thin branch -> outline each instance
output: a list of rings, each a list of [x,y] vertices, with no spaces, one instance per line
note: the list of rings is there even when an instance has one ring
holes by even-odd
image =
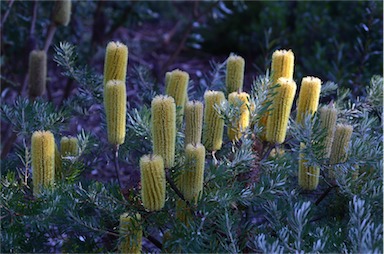
[[[145,236],[145,237],[158,248],[161,250],[162,250],[162,243],[159,242],[156,238],[151,235],[149,235]]]
[[[187,206],[190,207],[191,207],[190,202],[186,200],[184,196],[181,192],[177,187],[170,175],[170,171],[168,170],[166,170],[166,179],[170,185],[171,187],[178,196],[185,202],[186,202]]]
[[[120,188],[121,193],[122,191],[122,186],[120,180],[120,173],[119,175],[120,170],[118,162],[118,155],[119,149],[119,145],[116,145],[113,150],[114,158],[114,163],[115,169],[117,176],[118,183]]]
[[[266,159],[270,154],[274,147],[275,149],[276,145],[272,144],[271,143],[268,147],[267,151],[265,152],[260,161],[262,161]]]
[[[329,193],[333,188],[338,187],[334,185],[329,187],[328,187],[322,195],[315,201],[315,205],[317,206]]]
[[[48,50],[52,42],[57,26],[54,22],[51,22],[51,23],[49,27],[47,36],[45,42],[44,47],[44,51],[47,52],[48,52]]]
[[[1,26],[0,24],[1,30],[3,26],[8,17],[12,6],[14,2],[14,0],[10,0],[7,10],[4,15],[1,21]]]

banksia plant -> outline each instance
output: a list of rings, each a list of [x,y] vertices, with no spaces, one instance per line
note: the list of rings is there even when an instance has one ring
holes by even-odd
[[[142,245],[142,238],[143,232],[140,224],[141,216],[138,212],[133,218],[126,213],[122,215],[121,214],[120,219],[119,232],[121,239],[119,246],[119,252],[124,253],[141,253]]]
[[[78,142],[77,138],[73,137],[62,137],[60,143],[61,153],[64,157],[67,156],[77,156],[79,152]]]
[[[152,125],[153,149],[154,154],[162,156],[166,168],[170,168],[174,166],[175,153],[176,131],[176,108],[174,100],[171,96],[158,95],[152,100],[151,107],[151,111],[152,115],[151,119]]]
[[[54,23],[57,25],[67,26],[68,25],[70,21],[71,11],[71,4],[72,6],[71,0],[56,0],[55,3],[54,8],[53,6],[52,16],[51,16]]]
[[[244,75],[245,61],[241,56],[234,55],[230,55],[227,60],[226,71],[226,83],[227,93],[229,94],[233,92],[241,92],[243,88]]]
[[[310,114],[313,115],[317,110],[319,102],[321,87],[321,79],[314,77],[304,77],[302,80],[301,86],[298,99],[297,108],[297,112],[296,121],[300,124],[302,124],[305,118],[306,114]]]
[[[279,82],[278,81],[279,78],[282,77],[289,79],[293,79],[294,67],[294,53],[290,50],[277,50],[273,53],[272,58],[271,69],[272,81],[272,85],[274,85]]]
[[[104,68],[104,89],[106,84],[110,80],[119,80],[125,82],[126,78],[127,65],[128,61],[128,50],[127,46],[122,43],[118,42],[109,42],[106,49]]]
[[[215,105],[219,106],[225,101],[225,97],[223,93],[218,91],[206,91],[204,95],[205,103],[204,115],[203,130],[203,144],[207,150],[212,151],[220,150],[222,145],[224,126],[224,121],[216,110]]]
[[[62,179],[63,178],[62,165],[62,161],[61,154],[55,142],[55,148],[54,146],[55,151],[55,155],[54,159],[55,165],[55,180],[58,181]]]
[[[271,113],[268,117],[266,129],[266,140],[272,143],[280,144],[284,142],[289,118],[291,109],[293,102],[296,90],[296,84],[293,80],[285,78],[281,78],[276,82],[281,85],[275,90],[275,94],[272,99],[271,109]]]
[[[341,163],[345,162],[347,158],[347,152],[350,140],[353,132],[353,128],[351,125],[339,124],[336,126],[330,157],[330,164],[334,164]]]
[[[143,155],[140,160],[141,182],[142,189],[141,190],[141,194],[143,205],[147,210],[152,211],[156,211],[160,210],[164,207],[165,201],[166,180],[164,166],[164,162],[161,156],[157,155]]]
[[[185,167],[178,179],[178,187],[181,192],[186,200],[192,203],[197,203],[199,196],[202,192],[203,188],[204,168],[205,162],[205,147],[201,144],[187,144],[185,151]]]
[[[229,139],[233,141],[235,140],[239,140],[247,128],[249,124],[250,119],[249,102],[249,94],[244,92],[238,93],[239,92],[234,92],[229,94],[228,99],[229,104],[233,106],[239,106],[240,114],[238,118],[237,118],[232,126],[228,128],[228,133]],[[242,103],[239,105],[237,104]]]
[[[42,186],[47,186],[54,183],[55,175],[55,143],[53,134],[49,131],[37,131],[33,133],[31,141],[32,166],[33,174],[33,191],[34,195],[39,194]]]
[[[104,102],[106,114],[107,125],[108,135],[108,139],[109,143],[116,145],[123,144],[125,139],[126,123],[126,89],[124,81],[116,80],[111,80],[106,83],[104,94]]]
[[[186,104],[185,113],[185,145],[190,144],[188,143],[195,144],[201,143],[202,130],[203,122],[203,105],[201,102],[197,101],[193,100],[195,101],[190,101]]]
[[[324,145],[324,158],[329,158],[331,153],[332,143],[334,136],[336,126],[337,116],[337,110],[333,107],[323,107],[319,109],[319,113],[321,128],[325,130],[326,130],[326,134],[323,145]]]
[[[45,51],[35,50],[34,50],[30,52],[29,57],[28,75],[29,91],[29,96],[32,97],[37,97],[42,95],[45,91],[46,87],[47,65],[47,57]]]
[[[177,69],[177,70],[172,71],[168,80],[166,90],[166,94],[174,98],[176,106],[181,111],[178,111],[178,118],[180,123],[181,123],[183,118],[184,112],[184,107],[186,102],[186,98],[189,79],[189,74],[186,72]]]

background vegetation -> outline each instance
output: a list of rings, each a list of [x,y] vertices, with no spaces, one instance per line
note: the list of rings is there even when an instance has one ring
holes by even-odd
[[[48,78],[46,95],[34,101],[28,99],[26,78],[29,51],[45,46],[53,2],[11,1],[1,3],[1,151],[1,252],[114,252],[119,241],[118,218],[124,212],[140,212],[144,220],[144,251],[198,252],[294,252],[299,249],[308,252],[382,252],[382,76],[383,64],[383,5],[381,1],[329,2],[274,2],[221,1],[207,2],[85,1],[73,2],[71,21],[68,27],[58,27],[48,54]],[[323,174],[318,190],[311,192],[302,191],[297,184],[298,144],[320,133],[309,121],[303,130],[292,123],[289,133],[290,141],[284,144],[287,153],[273,157],[259,158],[260,165],[255,165],[254,142],[246,139],[234,146],[228,142],[217,155],[220,163],[214,164],[211,157],[207,158],[204,193],[194,212],[189,228],[175,218],[175,202],[177,195],[169,188],[166,206],[160,213],[145,212],[139,201],[139,156],[151,152],[150,115],[150,103],[154,95],[164,93],[164,73],[179,67],[191,75],[190,98],[202,100],[203,92],[208,88],[223,90],[225,67],[222,63],[232,51],[246,58],[245,91],[250,92],[254,100],[265,96],[264,86],[273,50],[290,47],[295,54],[295,79],[298,84],[303,76],[313,75],[330,82],[321,99],[323,105],[333,100],[340,111],[340,120],[354,125],[354,132],[348,161],[341,165],[335,186]],[[112,39],[128,44],[129,52],[127,87],[129,105],[126,142],[121,148],[119,161],[123,188],[119,189],[113,167],[111,149],[107,144],[101,85],[105,46]],[[65,135],[79,136],[80,155],[65,161],[66,180],[54,189],[46,189],[38,199],[33,197],[31,191],[30,141],[33,130],[50,129],[57,139]],[[250,188],[244,187],[247,183],[235,177],[256,168],[260,171],[258,183]],[[183,166],[183,135],[180,131],[178,135],[178,162],[173,174]],[[172,233],[169,241],[164,241],[163,236],[168,230]],[[350,173],[358,169],[361,174],[356,180]]]

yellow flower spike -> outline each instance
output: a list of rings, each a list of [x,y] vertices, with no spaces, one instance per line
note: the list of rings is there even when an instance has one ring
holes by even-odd
[[[177,182],[179,190],[180,190],[186,200],[192,203],[196,204],[200,195],[202,194],[203,188],[204,169],[205,163],[205,147],[201,144],[191,145],[193,144],[187,144],[185,151],[185,168],[180,175]]]
[[[119,80],[125,82],[126,80],[126,75],[128,59],[128,50],[127,46],[122,43],[118,42],[109,42],[106,49],[104,68],[104,89],[106,84],[110,80]]]
[[[60,144],[61,148],[61,153],[64,157],[67,156],[77,156],[79,152],[78,143],[78,142],[77,138],[73,137],[62,137]]]
[[[55,180],[57,181],[62,180],[63,176],[62,167],[62,161],[61,154],[56,144],[56,142],[54,146],[55,150],[55,156],[54,161],[55,159]]]
[[[319,181],[320,170],[319,167],[312,166],[308,166],[306,159],[305,161],[303,157],[304,157],[302,153],[300,153],[299,166],[299,171],[298,178],[299,186],[306,190],[314,190],[318,187]],[[304,149],[305,145],[304,144],[300,144],[300,149]]]
[[[172,73],[173,72],[166,72],[165,79],[165,84],[166,92],[168,89],[169,83]]]
[[[280,78],[277,83],[280,84],[280,87],[276,88],[274,97],[272,98],[271,111],[270,115],[268,117],[266,131],[266,138],[268,142],[279,144],[283,143],[285,139],[288,122],[294,98],[296,90],[296,84],[293,80],[284,78]]]
[[[115,80],[111,80],[106,83],[104,94],[104,102],[106,114],[107,125],[108,135],[108,139],[109,143],[116,145],[123,144],[125,139],[126,123],[126,102],[127,104],[126,95],[126,89],[124,81]]]
[[[273,53],[272,58],[271,69],[272,81],[272,85],[275,85],[280,77],[283,77],[289,79],[293,79],[294,67],[294,53],[290,50],[277,50]]]
[[[337,110],[333,107],[323,107],[319,109],[319,114],[320,118],[321,126],[322,129],[326,130],[326,136],[324,140],[324,158],[329,158],[331,153],[332,143],[334,136],[336,126],[337,116]]]
[[[128,215],[128,212],[120,216],[119,232],[121,239],[119,246],[119,252],[124,253],[141,253],[142,245],[142,234],[143,236],[142,228],[140,224],[141,216],[138,212],[134,217]]]
[[[154,154],[162,156],[166,168],[170,168],[174,166],[175,153],[176,131],[176,108],[174,100],[172,97],[165,95],[159,95],[154,97],[152,101],[151,108],[152,118],[151,116],[152,127],[153,149]]]
[[[250,113],[249,109],[250,105],[249,100],[249,94],[244,92],[238,93],[239,92],[234,92],[229,94],[228,99],[229,104],[233,106],[239,106],[240,112],[239,118],[235,121],[234,125],[228,128],[228,133],[229,139],[233,141],[235,140],[239,140],[243,134],[244,132],[248,127],[250,119]]]
[[[220,150],[222,145],[224,126],[224,121],[214,107],[215,105],[219,106],[225,101],[225,97],[223,93],[218,91],[206,91],[204,95],[205,103],[204,115],[203,128],[203,143],[206,149],[212,151]]]
[[[202,130],[203,120],[203,103],[193,100],[195,101],[190,101],[186,104],[185,113],[185,145],[190,144],[188,143],[196,144],[201,143]]]
[[[165,201],[166,180],[164,166],[164,162],[161,156],[157,155],[146,155],[141,157],[140,161],[141,181],[142,190],[141,188],[141,194],[143,205],[147,210],[152,211],[156,211],[160,210],[164,207]]]
[[[351,137],[353,132],[353,128],[351,125],[339,124],[336,126],[330,157],[330,164],[334,164],[341,163],[345,162],[347,158],[347,151]]]
[[[29,57],[28,75],[29,91],[29,96],[32,97],[37,97],[43,95],[45,91],[46,87],[47,65],[47,57],[45,51],[34,50],[30,52]]]
[[[49,131],[37,131],[33,133],[31,141],[32,166],[33,174],[33,191],[34,195],[39,194],[41,190],[41,186],[47,186],[54,183],[55,175],[55,143],[53,134]]]
[[[229,94],[233,92],[241,92],[243,88],[244,73],[245,63],[245,59],[240,56],[234,55],[230,55],[227,60],[226,71],[226,81],[227,93]]]
[[[300,124],[302,124],[305,118],[306,114],[310,114],[312,115],[316,112],[318,107],[321,89],[321,80],[318,78],[308,76],[310,77],[304,77],[302,80],[301,86],[298,99],[297,108],[297,114],[296,121]]]
[[[189,79],[189,74],[186,72],[177,69],[171,72],[166,89],[166,94],[169,96],[173,97],[175,101],[176,107],[180,109],[178,112],[178,118],[180,123],[182,122],[187,95],[187,91]]]
[[[51,16],[53,21],[58,25],[66,26],[69,24],[71,15],[71,8],[72,4],[71,0],[56,0],[55,3]]]

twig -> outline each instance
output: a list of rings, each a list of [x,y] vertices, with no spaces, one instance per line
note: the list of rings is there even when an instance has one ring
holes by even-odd
[[[338,187],[334,185],[329,187],[328,186],[328,190],[327,188],[324,193],[316,200],[315,205],[317,206],[329,193],[333,188]]]
[[[218,163],[218,161],[215,155],[216,153],[216,151],[212,151],[212,156],[214,160],[214,164],[217,165]]]
[[[14,2],[14,0],[10,0],[7,11],[5,13],[1,21],[1,26],[0,24],[1,30],[3,26],[8,17],[12,6]]]
[[[162,243],[159,242],[156,238],[151,235],[147,235],[146,238],[158,248],[161,250],[162,250]]]
[[[265,160],[269,155],[273,149],[274,148],[277,146],[273,144],[270,144],[267,150],[262,157],[260,161]]]
[[[118,157],[119,145],[116,145],[113,150],[114,156],[114,163],[115,169],[117,176],[118,183],[120,188],[121,193],[122,191],[122,186],[120,180],[120,176],[119,172],[120,170],[118,162]]]
[[[186,202],[186,203],[188,207],[191,207],[189,201],[186,200],[184,196],[181,192],[177,187],[170,175],[170,171],[168,170],[166,170],[166,179],[170,185],[171,187],[178,196],[185,202]]]
[[[44,51],[47,52],[48,52],[48,50],[52,42],[57,26],[54,22],[51,22],[51,23],[49,27],[47,36],[45,42],[44,47]]]

